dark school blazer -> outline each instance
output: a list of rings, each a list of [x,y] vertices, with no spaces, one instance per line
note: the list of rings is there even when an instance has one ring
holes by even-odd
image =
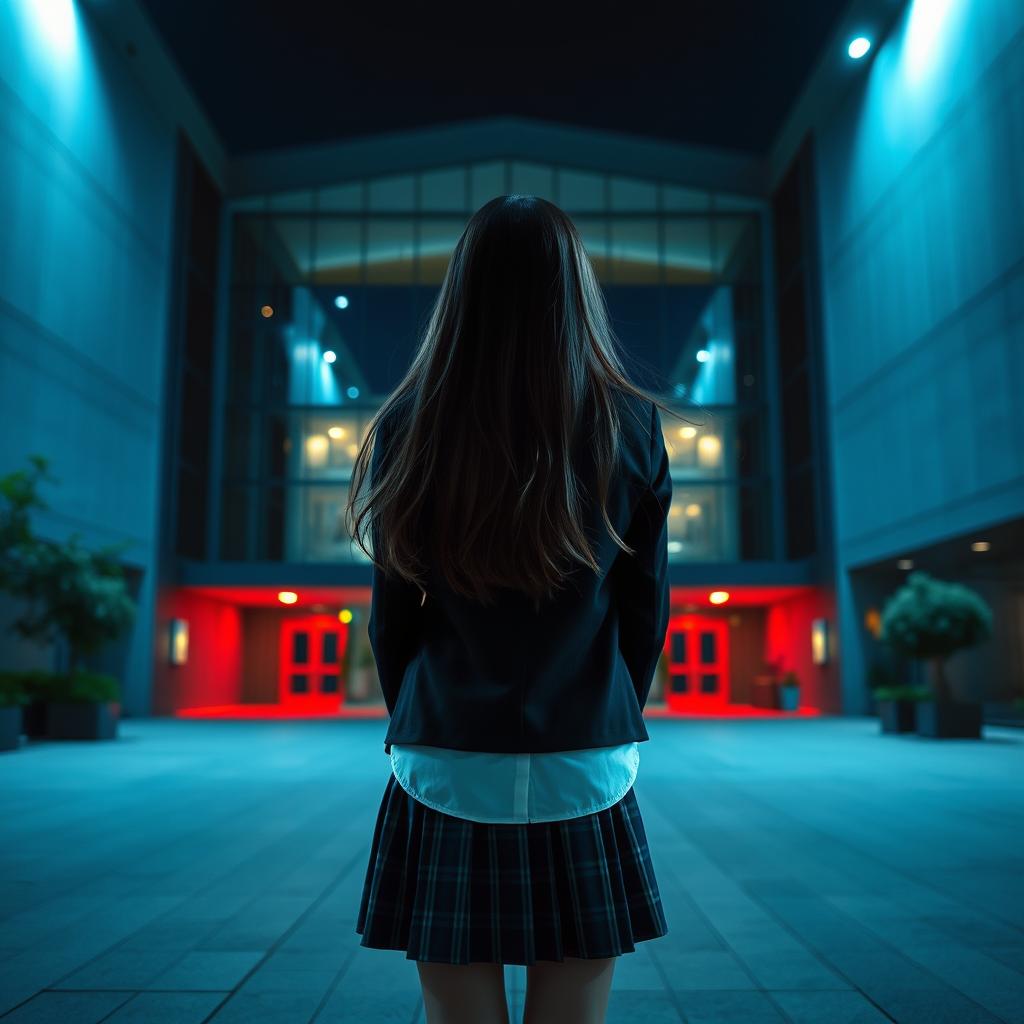
[[[453,592],[429,566],[424,591],[397,576],[390,578],[374,565],[368,631],[390,720],[384,740],[385,754],[396,742],[487,752],[534,752],[584,749],[650,739],[642,715],[668,625],[667,519],[673,488],[659,410],[650,402],[616,390],[621,420],[620,463],[609,485],[608,515],[620,536],[636,553],[629,556],[612,541],[597,509],[594,464],[584,440],[574,450],[571,461],[585,490],[584,525],[601,572],[579,564],[561,589],[537,611],[528,596],[505,588],[489,608]],[[399,405],[382,421],[371,459],[371,479],[379,470],[405,405]]]

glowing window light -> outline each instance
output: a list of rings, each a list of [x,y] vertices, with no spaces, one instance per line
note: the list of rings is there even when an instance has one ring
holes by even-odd
[[[349,455],[354,458],[358,455],[359,450],[359,446],[357,443],[353,443],[348,446],[347,450]]]
[[[697,433],[697,429],[692,426],[685,426],[680,428],[679,432],[679,436],[684,439],[691,439],[695,437]]]
[[[272,306],[268,304],[264,304],[260,309],[260,313],[263,318],[267,319],[271,318],[274,314],[274,310]]]
[[[860,36],[855,38],[849,43],[848,50],[848,54],[851,59],[858,60],[865,56],[871,48],[871,41],[866,37]]]
[[[331,350],[328,350],[323,353],[323,359],[326,363],[332,364],[336,361],[337,357],[335,352]]]
[[[974,552],[986,552],[990,550],[991,544],[987,541],[976,541],[971,544],[971,550]]]
[[[669,541],[667,546],[668,553],[677,554],[683,551],[683,546],[681,542],[677,541]]]
[[[695,518],[700,516],[702,512],[702,506],[698,503],[691,503],[686,506],[686,515],[691,518]]]
[[[322,467],[326,462],[329,451],[329,440],[324,434],[315,434],[307,437],[305,444],[307,462],[313,467]]]
[[[727,603],[730,598],[730,594],[726,591],[717,590],[710,593],[708,599],[711,604],[720,605]]]
[[[334,300],[335,307],[339,309],[346,309],[349,305],[349,299],[344,295],[338,295]]]
[[[679,506],[674,503],[670,505],[669,513],[670,517],[678,517],[682,512]]]
[[[343,439],[346,435],[346,431],[341,426],[333,426],[328,429],[328,434],[331,439],[338,440]]]
[[[897,563],[897,567],[901,570],[909,570],[914,567],[914,563],[912,559],[899,559]]]
[[[704,466],[714,466],[718,464],[720,459],[722,446],[720,438],[715,435],[708,434],[701,437],[697,444],[698,458],[699,463]]]
[[[700,349],[696,354],[696,358],[698,362],[703,363],[708,361],[711,357],[711,353],[706,349]]]
[[[277,598],[280,603],[286,605],[293,605],[298,601],[298,597],[297,593],[290,591],[282,591],[277,594]]]
[[[346,608],[341,610],[338,615],[339,621],[346,624],[351,623],[353,618],[353,614],[351,610]]]

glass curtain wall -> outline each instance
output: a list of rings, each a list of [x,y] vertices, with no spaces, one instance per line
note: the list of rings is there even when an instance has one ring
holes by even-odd
[[[355,454],[375,411],[411,361],[454,246],[472,212],[495,195],[514,192],[544,196],[565,209],[579,228],[600,280],[628,366],[639,383],[671,402],[684,419],[662,416],[676,491],[670,518],[669,556],[673,561],[716,562],[771,558],[762,356],[763,338],[760,214],[756,205],[670,184],[508,160],[427,170],[234,203],[228,373],[219,555],[222,559],[367,562],[346,533],[342,518]]]

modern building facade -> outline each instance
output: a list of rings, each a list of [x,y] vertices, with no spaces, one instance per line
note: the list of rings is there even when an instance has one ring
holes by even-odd
[[[952,664],[962,690],[996,703],[1024,690],[1024,422],[1016,396],[1024,385],[1024,206],[1020,192],[1024,137],[1014,112],[1024,100],[1024,13],[1012,2],[854,3],[835,40],[865,20],[876,26],[876,52],[863,67],[827,50],[771,153],[756,157],[514,118],[487,119],[229,160],[136,7],[66,4],[64,24],[41,21],[26,2],[5,11],[2,110],[12,155],[3,196],[16,245],[4,247],[0,285],[0,469],[42,450],[65,483],[39,527],[58,535],[78,528],[95,540],[126,536],[141,611],[133,634],[100,661],[123,677],[128,714],[383,714],[365,633],[370,565],[343,527],[352,462],[370,419],[408,366],[456,240],[472,213],[495,194],[543,195],[567,211],[582,232],[634,379],[673,403],[681,419],[664,418],[674,484],[669,546],[673,610],[650,713],[746,715],[764,706],[767,680],[792,671],[800,682],[800,714],[869,711],[868,671],[882,655],[871,624],[910,564],[973,583],[997,609],[996,639]],[[142,68],[125,55],[124,33],[153,58]],[[10,646],[19,664],[52,655]],[[17,257],[42,237],[39,261]],[[71,84],[45,71],[75,67]]]

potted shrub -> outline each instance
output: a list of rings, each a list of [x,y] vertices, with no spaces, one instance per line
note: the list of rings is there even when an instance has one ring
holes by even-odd
[[[22,729],[22,705],[28,701],[28,695],[20,672],[1,672],[0,677],[0,752],[19,748]]]
[[[79,669],[69,675],[55,675],[47,704],[47,735],[55,739],[84,739],[95,740],[116,738],[120,712],[120,699],[119,684],[113,676]]]
[[[778,705],[781,710],[788,711],[797,711],[799,706],[799,680],[795,672],[789,670],[780,679],[777,687]]]
[[[919,735],[937,738],[981,738],[982,707],[980,702],[958,700],[953,693],[946,672],[946,662],[955,652],[980,644],[992,634],[992,617],[990,609],[978,595],[965,586],[938,580],[920,570],[910,574],[906,583],[887,602],[882,613],[880,637],[895,653],[927,662],[930,670],[931,695],[917,704],[917,731]]]
[[[930,691],[925,687],[901,685],[892,670],[880,661],[875,660],[868,671],[868,686],[873,695],[880,724],[880,731],[884,733],[910,733],[916,731],[916,712],[917,702],[930,697]]]
[[[22,601],[24,609],[12,626],[23,638],[47,641],[62,640],[67,654],[67,673],[33,672],[23,674],[30,698],[25,724],[28,734],[54,737],[91,735],[98,739],[112,734],[109,719],[120,714],[117,680],[85,671],[82,660],[119,635],[134,619],[135,605],[128,593],[119,559],[120,545],[111,545],[95,551],[86,550],[76,533],[63,542],[35,537],[30,527],[31,510],[48,508],[37,492],[38,482],[48,475],[48,459],[33,454],[29,471],[16,471],[0,478],[0,587]],[[40,709],[46,706],[45,729]]]
[[[919,702],[929,700],[931,695],[927,687],[903,685],[877,686],[873,690],[882,733],[913,733],[917,727],[917,709]]]

